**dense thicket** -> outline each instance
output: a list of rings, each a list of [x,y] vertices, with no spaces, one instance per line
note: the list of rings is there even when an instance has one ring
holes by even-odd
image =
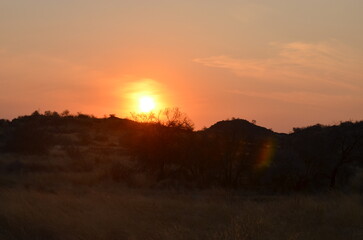
[[[113,116],[102,118],[97,118],[83,114],[71,115],[66,111],[61,114],[49,111],[42,114],[35,112],[29,116],[23,116],[10,121],[0,119],[0,144],[1,152],[6,153],[41,155],[50,155],[54,149],[63,150],[76,161],[80,161],[89,166],[95,163],[82,157],[88,151],[102,150],[97,153],[102,154],[112,151],[122,157],[129,156],[133,164],[115,165],[111,174],[119,176],[121,170],[125,176],[134,173],[153,176],[157,184],[161,185],[166,183],[184,187],[199,188],[215,186],[274,192],[279,191],[316,191],[334,188],[355,188],[362,191],[363,161],[363,122],[346,122],[333,126],[316,125],[304,128],[295,128],[291,134],[280,134],[241,119],[236,119],[218,122],[209,128],[199,131],[194,131],[190,120],[175,109],[165,113],[167,121],[154,121],[138,122]],[[122,177],[116,177],[120,182]]]

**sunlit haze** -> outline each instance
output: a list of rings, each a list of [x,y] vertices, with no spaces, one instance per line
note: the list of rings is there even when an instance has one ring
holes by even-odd
[[[348,120],[363,120],[363,114],[363,13],[363,0],[273,0],[250,1],[246,0],[206,1],[187,0],[181,1],[151,0],[116,1],[76,0],[53,1],[45,0],[0,1],[0,117],[9,119],[38,110],[62,111],[66,109],[73,113],[82,112],[100,117],[111,114],[121,117],[130,117],[130,112],[146,112],[177,106],[193,120],[197,129],[208,127],[218,121],[234,117],[249,120],[256,120],[257,124],[281,132],[289,132],[294,127],[301,127],[318,123],[333,124]]]

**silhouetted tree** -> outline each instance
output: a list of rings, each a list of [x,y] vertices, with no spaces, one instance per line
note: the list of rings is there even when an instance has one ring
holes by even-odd
[[[183,156],[184,138],[188,135],[192,133],[193,125],[190,119],[185,114],[180,112],[178,108],[172,109],[165,109],[156,114],[152,112],[148,113],[132,114],[133,119],[141,122],[142,124],[135,135],[130,138],[129,148],[131,153],[137,161],[142,169],[149,171],[156,175],[159,180],[165,179],[169,176],[170,171],[175,171],[178,167],[181,160],[179,159]]]
[[[362,156],[360,151],[363,147],[363,128],[358,126],[363,124],[361,123],[354,124],[350,122],[345,122],[340,125],[339,128],[333,128],[333,135],[332,137],[333,141],[330,145],[332,149],[335,154],[335,163],[333,166],[330,176],[330,188],[335,188],[336,184],[336,181],[339,169],[348,164],[358,161],[363,161]]]
[[[190,118],[178,108],[166,108],[164,109],[154,113],[153,111],[146,113],[138,113],[132,112],[131,115],[132,120],[143,123],[157,124],[162,126],[174,128],[191,131],[194,129],[194,125]]]

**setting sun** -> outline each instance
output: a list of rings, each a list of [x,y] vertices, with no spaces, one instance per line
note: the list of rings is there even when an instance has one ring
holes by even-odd
[[[142,112],[148,112],[152,111],[155,107],[155,102],[153,98],[148,96],[144,96],[139,99],[139,110]]]

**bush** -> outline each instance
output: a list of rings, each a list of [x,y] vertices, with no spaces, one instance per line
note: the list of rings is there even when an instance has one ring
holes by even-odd
[[[3,149],[7,152],[11,152],[23,154],[29,154],[38,155],[47,154],[49,150],[53,144],[53,139],[52,135],[48,133],[39,127],[35,126],[29,126],[25,125],[14,128],[10,128],[5,134],[5,141]]]

